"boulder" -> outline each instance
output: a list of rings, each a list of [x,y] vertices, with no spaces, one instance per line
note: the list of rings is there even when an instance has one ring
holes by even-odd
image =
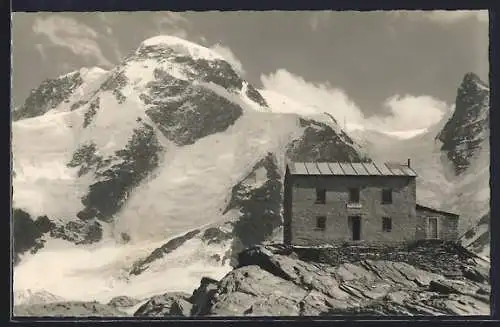
[[[182,299],[178,299],[172,303],[171,308],[171,315],[176,316],[180,316],[187,317],[191,316],[191,312],[193,307],[193,304],[186,300]]]
[[[139,303],[141,301],[139,300],[131,297],[125,296],[119,296],[112,298],[108,303],[109,306],[116,307],[116,308],[123,307],[121,308],[131,307]]]
[[[171,293],[166,293],[161,295],[155,296],[150,299],[140,307],[138,309],[134,314],[134,316],[153,317],[176,316],[190,316],[191,306],[188,299],[189,299],[190,295],[186,293],[178,292],[173,292]]]
[[[454,280],[441,279],[437,280],[430,281],[429,287],[429,291],[436,292],[442,294],[458,294],[473,295],[477,294],[480,289],[481,289],[480,285],[474,283],[467,280]]]
[[[473,281],[480,283],[489,283],[490,281],[488,271],[484,271],[486,270],[478,267],[466,266],[462,268],[462,272],[463,276]]]
[[[214,304],[211,308],[210,315],[236,316],[248,315],[267,316],[299,315],[300,310],[300,304],[308,294],[308,292],[291,282],[278,277],[254,265],[233,270],[221,280],[219,287],[214,297]]]
[[[189,299],[193,305],[191,313],[192,316],[202,316],[208,314],[213,301],[213,298],[217,289],[219,285],[218,281],[207,277],[203,277],[200,282],[200,286],[195,290]]]

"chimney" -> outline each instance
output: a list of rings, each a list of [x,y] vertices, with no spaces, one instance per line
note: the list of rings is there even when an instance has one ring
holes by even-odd
[[[409,157],[407,160],[407,165],[410,169],[411,165],[411,161]]]

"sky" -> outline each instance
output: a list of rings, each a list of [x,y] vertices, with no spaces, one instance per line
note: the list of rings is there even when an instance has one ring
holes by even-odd
[[[211,48],[225,57],[242,76],[258,88],[278,92],[298,102],[318,107],[348,124],[394,131],[427,128],[452,110],[458,86],[466,72],[473,72],[488,82],[488,13],[484,11],[415,11],[337,12],[333,11],[285,12],[214,12],[37,13],[14,13],[12,20],[12,54],[13,58],[12,93],[14,106],[21,105],[31,89],[47,78],[52,78],[84,66],[98,66],[108,70],[137,48],[142,40],[160,34],[175,35]]]

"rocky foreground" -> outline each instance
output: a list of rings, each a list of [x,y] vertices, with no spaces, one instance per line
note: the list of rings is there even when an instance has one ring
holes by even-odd
[[[280,245],[257,246],[241,252],[239,256],[239,266],[219,281],[204,277],[198,288],[191,294],[174,292],[152,297],[141,305],[136,300],[125,297],[116,298],[106,305],[95,303],[54,303],[19,306],[15,308],[15,315],[76,316],[123,316],[135,311],[134,316],[156,317],[177,316],[191,317],[202,316],[294,316],[361,315],[490,315],[490,290],[488,265],[481,264],[474,255],[456,244],[439,242],[422,242],[409,246],[377,248],[373,247],[346,245],[329,248],[291,248]]]
[[[459,246],[449,243],[424,242],[408,247],[386,247],[377,249],[373,247],[344,246],[320,249],[300,248],[292,249],[275,245],[255,247],[242,252],[239,257],[239,266],[219,281],[203,279],[200,286],[192,295],[182,294],[165,294],[151,299],[136,311],[135,316],[167,316],[171,315],[194,316],[288,316],[347,315],[357,314],[370,315],[488,315],[490,311],[490,292],[488,268],[480,266],[474,256]]]

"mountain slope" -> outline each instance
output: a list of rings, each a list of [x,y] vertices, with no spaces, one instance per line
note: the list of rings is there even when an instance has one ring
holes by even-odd
[[[43,291],[68,300],[97,300],[106,302],[118,295],[129,295],[140,299],[167,291],[192,291],[203,274],[219,279],[236,264],[235,256],[239,250],[271,238],[281,223],[280,203],[285,154],[298,158],[333,160],[360,160],[359,148],[336,124],[294,114],[275,113],[262,95],[239,76],[227,62],[210,50],[175,37],[159,36],[144,41],[137,50],[116,67],[90,83],[80,92],[77,87],[63,92],[68,101],[48,106],[40,99],[43,108],[13,123],[14,191],[13,205],[34,231],[23,247],[16,245],[20,261],[14,270],[14,290],[28,294]],[[35,216],[49,219],[48,227],[40,229]],[[15,244],[23,233],[21,228],[14,237]],[[248,229],[253,229],[252,238],[248,238]]]
[[[21,119],[39,116],[59,106],[63,103],[67,103],[71,102],[73,96],[77,96],[81,97],[82,93],[86,92],[90,84],[92,84],[97,80],[105,75],[106,71],[97,67],[85,68],[66,74],[54,79],[48,79],[42,82],[38,88],[32,90],[30,94],[22,106],[13,111],[12,117],[13,121]]]

